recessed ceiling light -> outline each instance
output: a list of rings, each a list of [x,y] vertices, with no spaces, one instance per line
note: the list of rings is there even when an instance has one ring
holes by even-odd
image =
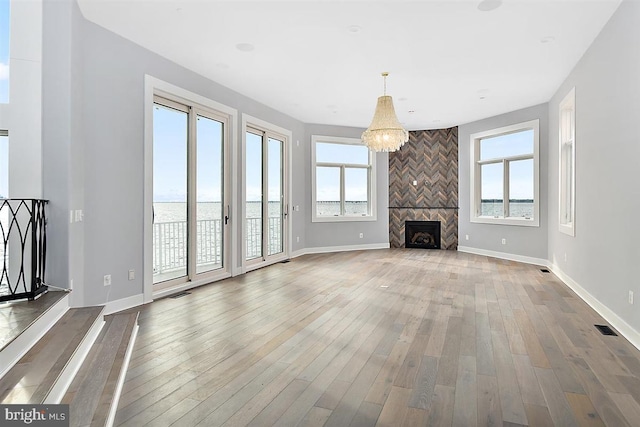
[[[236,44],[236,49],[237,49],[244,52],[249,52],[254,50],[255,49],[254,45],[253,45],[249,43],[238,43],[240,44]]]
[[[551,36],[546,36],[541,39],[540,42],[544,44],[549,43],[553,43],[555,41],[555,37]]]
[[[414,114],[415,112],[415,110],[409,110],[408,113],[410,114]]]
[[[352,25],[348,27],[348,31],[352,33],[357,33],[361,31],[362,29],[363,28],[357,25]]]
[[[484,95],[482,95],[478,98],[481,100],[487,99],[486,98],[486,96]]]
[[[502,5],[502,0],[482,0],[478,5],[478,10],[485,12],[492,11],[498,8]]]

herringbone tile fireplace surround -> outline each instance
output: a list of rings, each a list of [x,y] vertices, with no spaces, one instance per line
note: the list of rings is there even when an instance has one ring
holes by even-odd
[[[400,248],[405,246],[405,221],[441,221],[441,249],[456,250],[458,242],[458,127],[445,129],[409,132],[409,141],[399,150],[389,154],[389,192],[390,246]]]

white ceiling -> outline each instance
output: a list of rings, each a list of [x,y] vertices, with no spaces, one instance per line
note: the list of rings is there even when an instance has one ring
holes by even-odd
[[[80,8],[87,19],[208,78],[306,123],[368,127],[378,98],[382,93],[381,71],[390,71],[386,92],[393,97],[399,120],[410,130],[450,127],[548,101],[617,8],[621,0],[506,0],[494,11],[479,11],[479,1],[298,1],[126,0],[79,0]],[[240,50],[244,43],[254,48],[250,51]],[[485,0],[487,6],[499,1]]]

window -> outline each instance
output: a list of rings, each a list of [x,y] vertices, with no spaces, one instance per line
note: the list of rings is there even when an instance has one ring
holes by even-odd
[[[563,100],[560,104],[559,109],[559,230],[562,232],[571,236],[575,236],[575,229],[574,225],[575,215],[575,88],[573,88]]]
[[[538,171],[539,120],[534,120],[471,135],[471,222],[529,226],[539,226]]]
[[[9,24],[10,0],[0,0],[0,103],[9,103],[9,50],[10,28]]]
[[[375,156],[359,139],[319,136],[313,135],[312,141],[313,182],[312,186],[313,200],[313,213],[312,218],[314,222],[331,221],[359,221],[376,219],[375,200]]]

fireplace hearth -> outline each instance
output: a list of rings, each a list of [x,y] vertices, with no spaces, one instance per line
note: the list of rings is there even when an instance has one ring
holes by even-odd
[[[405,248],[441,249],[441,225],[440,221],[405,221]]]

